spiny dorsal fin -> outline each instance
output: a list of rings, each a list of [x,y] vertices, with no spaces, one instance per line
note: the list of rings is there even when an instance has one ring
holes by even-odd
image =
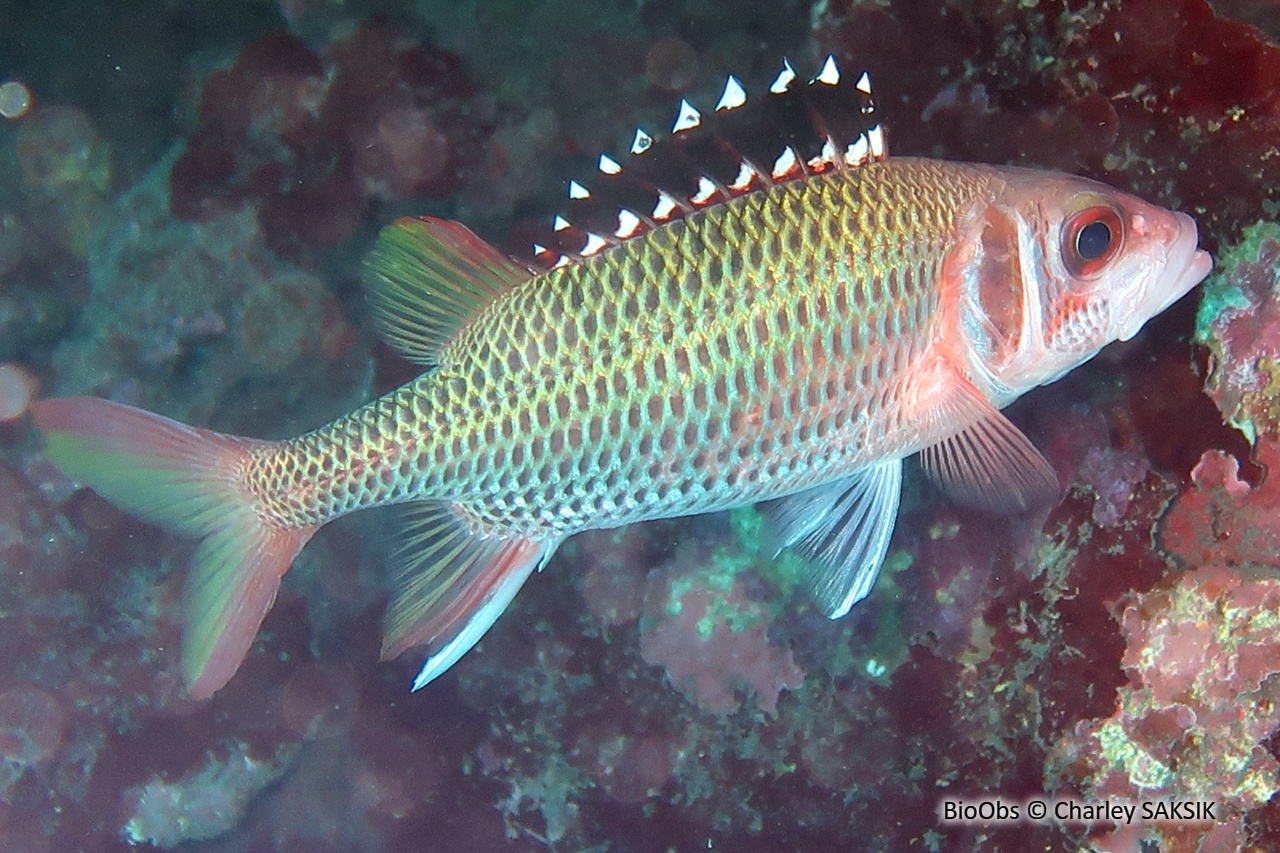
[[[670,135],[659,140],[638,128],[627,157],[600,156],[597,176],[569,183],[566,208],[533,248],[538,262],[550,267],[573,263],[689,213],[782,182],[834,170],[853,168],[888,156],[866,73],[853,78],[840,72],[833,57],[828,57],[817,75],[802,85],[788,60],[765,93],[753,98],[735,77],[730,76],[713,111],[700,111],[687,100],[681,101]]]
[[[408,360],[423,364],[435,364],[441,349],[463,325],[498,295],[532,277],[534,271],[511,260],[459,223],[428,217],[400,219],[385,227],[365,261],[365,286],[375,324],[381,336]]]

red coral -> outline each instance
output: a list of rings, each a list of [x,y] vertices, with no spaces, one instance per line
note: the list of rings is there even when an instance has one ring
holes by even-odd
[[[602,624],[612,627],[627,625],[639,618],[644,598],[644,574],[637,568],[650,562],[647,552],[644,528],[634,525],[614,530],[592,531],[582,534],[568,547],[577,549],[581,566],[581,593],[586,607]]]
[[[1206,314],[1212,306],[1218,309],[1198,334],[1209,347],[1213,356],[1213,369],[1206,383],[1206,390],[1226,419],[1241,428],[1251,438],[1260,433],[1280,433],[1280,312],[1280,244],[1272,227],[1257,238],[1256,245],[1234,249],[1225,282],[1215,282],[1201,313]]]
[[[882,86],[893,151],[995,162],[1020,160],[1070,171],[1085,171],[1154,198],[1167,198],[1171,187],[1183,207],[1196,210],[1204,224],[1234,227],[1254,219],[1265,198],[1275,200],[1280,182],[1280,161],[1273,156],[1275,117],[1280,111],[1280,49],[1252,27],[1216,16],[1207,0],[1127,0],[1123,3],[1082,5],[1060,0],[1027,5],[1010,3],[872,4],[835,0],[819,16],[819,38],[851,67],[867,67]],[[928,62],[921,62],[920,44],[928,44]]]
[[[280,696],[281,712],[290,730],[304,740],[315,740],[343,736],[353,727],[359,716],[359,684],[347,666],[322,663],[307,663],[299,667],[284,685]]]
[[[63,746],[65,714],[54,695],[31,685],[16,684],[0,693],[0,756],[23,765],[31,765],[52,759]]]
[[[575,763],[581,765],[612,798],[622,803],[637,803],[645,801],[672,778],[675,769],[673,737],[663,735],[635,737],[593,728],[585,731],[578,737],[575,749]]]
[[[110,151],[90,116],[78,108],[66,106],[49,106],[37,110],[20,125],[14,145],[23,187],[36,225],[81,259],[88,253],[92,230],[105,214],[106,198],[111,182]]]
[[[409,41],[387,22],[374,19],[320,56],[294,36],[274,33],[247,47],[231,69],[213,74],[205,86],[196,133],[171,172],[172,209],[180,218],[204,219],[246,203],[261,203],[259,217],[272,248],[290,253],[338,245],[353,236],[371,200],[445,196],[457,190],[466,174],[482,165],[489,128],[478,116],[473,91],[455,56]]]
[[[1211,564],[1183,577],[1174,587],[1136,596],[1119,616],[1127,644],[1123,664],[1132,682],[1121,690],[1115,713],[1107,719],[1082,722],[1056,748],[1066,781],[1097,798],[1216,800],[1219,806],[1218,824],[1151,824],[1125,831],[1124,840],[1160,840],[1162,850],[1191,853],[1212,849],[1241,849],[1246,814],[1263,806],[1279,788],[1280,766],[1266,744],[1280,724],[1272,711],[1280,697],[1280,579]],[[1116,849],[1121,833],[1099,839],[1100,849]]]
[[[1230,565],[1252,564],[1280,566],[1280,484],[1276,476],[1267,477],[1256,488],[1239,479],[1239,462],[1220,451],[1207,451],[1192,473],[1193,486],[1183,491],[1161,522],[1160,541],[1165,551],[1189,567],[1215,562]],[[1280,464],[1280,441],[1270,437],[1262,437],[1256,450],[1259,464],[1275,472]]]
[[[656,610],[660,615],[641,630],[640,651],[647,663],[664,666],[671,684],[706,711],[729,715],[744,706],[745,694],[754,694],[759,707],[769,713],[775,712],[778,697],[783,689],[796,689],[803,683],[805,673],[796,663],[790,650],[777,648],[768,640],[768,613],[761,603],[751,600],[743,593],[741,581],[735,578],[728,590],[713,589],[697,577],[678,591],[671,589],[650,597],[650,613]],[[665,588],[670,580],[664,573],[658,572],[658,585]]]
[[[1146,478],[1150,464],[1145,456],[1134,451],[1105,449],[1094,447],[1087,453],[1079,471],[1080,478],[1091,487],[1095,495],[1093,521],[1104,527],[1113,526],[1119,522],[1128,508],[1133,496],[1133,489]]]
[[[285,271],[265,278],[258,286],[245,295],[239,326],[242,348],[258,368],[270,372],[283,372],[301,359],[343,351],[340,343],[334,348],[332,343],[351,337],[340,308],[324,283],[303,272]]]

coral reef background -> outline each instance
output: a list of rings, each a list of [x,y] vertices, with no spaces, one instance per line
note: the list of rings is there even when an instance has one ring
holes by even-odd
[[[1280,849],[1280,484],[1268,474],[1280,451],[1280,2],[1236,0],[840,0],[599,2],[299,0],[1,3],[0,117],[0,848],[36,853],[149,847],[195,851],[614,851],[1006,850],[1227,851]],[[894,153],[1049,167],[1088,175],[1194,215],[1219,263],[1209,283],[1145,330],[1011,410],[1070,486],[1060,505],[1026,517],[996,518],[952,506],[911,477],[889,561],[873,595],[844,620],[828,623],[796,590],[796,564],[762,555],[753,509],[580,536],[568,543],[475,650],[424,692],[407,692],[418,660],[376,664],[391,514],[348,519],[321,533],[300,558],[241,673],[208,703],[184,699],[177,677],[177,605],[187,544],[137,522],[50,470],[21,411],[32,394],[94,393],[237,433],[277,438],[313,427],[411,376],[414,369],[374,340],[356,276],[377,227],[406,212],[451,216],[519,255],[600,152],[624,151],[636,126],[664,131],[681,97],[709,107],[730,72],[758,91],[786,56],[812,70],[826,54],[872,74]],[[1216,800],[1215,821],[1140,824],[944,823],[940,801],[1031,798]]]

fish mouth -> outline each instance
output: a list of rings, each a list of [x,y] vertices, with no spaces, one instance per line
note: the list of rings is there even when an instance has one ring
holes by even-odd
[[[1198,232],[1195,222],[1186,214],[1176,213],[1178,225],[1178,234],[1171,248],[1165,270],[1181,270],[1182,272],[1165,295],[1165,299],[1153,313],[1159,313],[1170,306],[1203,280],[1212,268],[1212,258],[1209,253],[1198,248]]]
[[[1129,340],[1140,330],[1147,320],[1161,313],[1180,299],[1203,280],[1212,268],[1212,256],[1207,252],[1198,248],[1198,237],[1197,226],[1191,217],[1180,212],[1175,212],[1177,232],[1166,254],[1161,272],[1149,290],[1147,296],[1132,314],[1120,340]]]

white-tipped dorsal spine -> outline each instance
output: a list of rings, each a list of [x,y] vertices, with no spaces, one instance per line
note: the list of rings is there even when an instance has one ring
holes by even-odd
[[[840,78],[840,73],[834,58],[832,55],[828,55],[820,73],[810,82],[821,83],[828,85],[838,85]]]
[[[781,94],[789,90],[790,85],[796,78],[795,72],[791,64],[788,59],[784,59],[784,66],[771,85],[769,91],[775,94]]]
[[[587,240],[579,253],[561,249],[554,266],[558,267],[577,262],[644,231],[725,198],[805,175],[819,174],[829,169],[844,170],[887,157],[883,130],[878,124],[863,132],[840,151],[841,142],[823,127],[820,116],[813,116],[814,129],[826,136],[820,152],[811,159],[803,159],[795,147],[787,145],[768,170],[741,157],[738,172],[732,183],[725,184],[707,175],[699,176],[696,192],[691,196],[675,195],[659,188],[651,215],[623,208],[618,211],[616,228],[598,233],[584,232]],[[717,112],[736,109],[747,102],[749,96],[738,78],[729,74],[715,108]],[[703,125],[703,115],[686,99],[682,99],[671,133],[676,136]],[[834,56],[829,54],[818,72],[807,85],[839,86],[843,77]],[[789,60],[784,58],[782,66],[768,90],[774,94],[787,94],[798,77]],[[874,115],[869,73],[863,72],[854,87],[866,97],[859,106],[864,116]],[[629,150],[632,155],[642,155],[655,145],[654,137],[637,127]],[[605,153],[601,154],[596,165],[600,173],[612,176],[623,172],[623,165]],[[576,180],[569,183],[568,193],[570,200],[592,199],[591,190]],[[553,230],[560,232],[576,227],[562,216],[556,216]],[[534,253],[548,260],[554,252],[540,244],[534,244]]]
[[[662,221],[669,219],[681,207],[674,198],[665,192],[660,192],[659,196],[652,215],[655,220]]]
[[[631,154],[638,155],[648,150],[653,144],[653,138],[642,130],[637,128],[630,150]]]
[[[747,93],[736,77],[731,75],[727,78],[724,90],[715,108],[716,111],[729,110],[742,106],[747,101]]]
[[[870,151],[868,139],[864,134],[847,146],[845,154],[845,161],[847,166],[856,167],[865,164],[870,158]]]
[[[707,204],[717,193],[719,188],[706,176],[700,176],[698,183],[698,191],[690,200],[693,204],[701,206]]]
[[[866,134],[872,157],[878,159],[883,159],[886,155],[886,149],[883,130],[879,125],[874,126]]]
[[[580,253],[583,257],[594,255],[603,249],[608,247],[611,243],[595,233],[588,233],[586,242]]]
[[[798,160],[794,151],[789,145],[776,160],[770,176],[776,180],[781,180],[793,172],[798,167]]]
[[[626,239],[634,235],[639,229],[642,223],[640,219],[634,213],[629,210],[623,209],[618,213],[618,225],[614,235],[621,239]]]
[[[697,127],[701,124],[701,114],[690,103],[687,99],[682,99],[677,117],[672,129],[672,133],[677,133]]]
[[[835,144],[829,136],[824,144],[819,156],[814,158],[809,161],[809,165],[816,170],[822,170],[828,167],[833,167],[837,169],[843,169],[846,164],[838,155],[835,148]]]
[[[750,187],[752,183],[758,176],[757,170],[749,163],[744,160],[740,165],[738,174],[735,179],[728,187],[736,192],[744,192]]]

